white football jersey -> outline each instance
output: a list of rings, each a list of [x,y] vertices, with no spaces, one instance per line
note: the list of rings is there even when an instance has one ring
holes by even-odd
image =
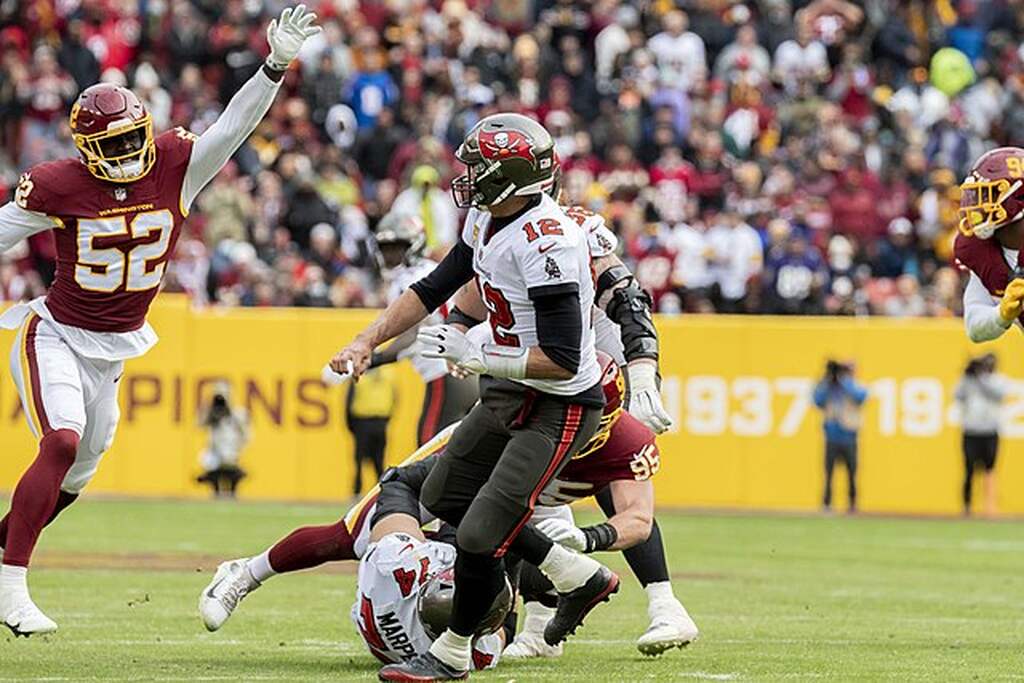
[[[433,574],[455,567],[456,549],[449,544],[432,541],[424,542],[402,533],[393,533],[369,546],[359,565],[356,599],[351,612],[351,618],[371,653],[383,662],[396,663],[426,653],[432,642],[420,622],[417,605],[420,586]],[[502,648],[502,637],[496,633],[477,638],[473,647],[474,668],[480,669],[496,667]]]
[[[566,209],[566,214],[575,221],[586,233],[592,260],[615,254],[618,242],[617,238],[606,225],[603,216],[580,207],[574,206]],[[609,319],[603,310],[594,306],[593,323],[595,335],[595,345],[598,350],[609,354],[618,365],[625,365],[624,348],[621,341],[621,331],[618,325]]]
[[[385,276],[388,282],[387,300],[389,305],[414,283],[425,277],[436,268],[437,262],[424,258],[411,265],[403,265],[389,271]],[[447,374],[447,363],[442,359],[434,359],[424,358],[419,352],[419,342],[415,342],[399,354],[400,359],[409,358],[413,366],[424,382],[430,382]],[[436,311],[428,315],[422,324],[427,326],[442,324],[449,308],[447,303]]]
[[[470,208],[463,228],[462,240],[473,249],[474,268],[488,313],[492,343],[523,348],[538,346],[535,311],[528,292],[533,289],[575,283],[578,287],[582,317],[580,368],[572,379],[564,380],[523,379],[518,381],[544,393],[567,396],[576,395],[597,384],[601,375],[595,352],[591,313],[594,302],[594,285],[590,265],[590,252],[586,234],[548,195],[542,195],[540,204],[494,234],[489,236],[490,212]]]

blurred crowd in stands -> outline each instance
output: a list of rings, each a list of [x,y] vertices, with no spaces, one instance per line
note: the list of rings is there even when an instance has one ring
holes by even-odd
[[[427,228],[429,251],[440,257],[456,237],[461,219],[446,189],[460,170],[451,152],[474,122],[491,112],[515,110],[537,117],[556,137],[566,200],[602,213],[619,237],[622,253],[662,311],[938,316],[958,314],[960,275],[950,258],[956,228],[959,181],[980,151],[997,144],[1024,145],[1024,0],[311,0],[326,30],[307,44],[271,112],[232,162],[199,197],[169,272],[168,290],[188,292],[196,301],[231,305],[376,306],[383,302],[371,235],[381,215],[394,208],[420,213]],[[78,90],[100,80],[129,85],[146,101],[158,131],[178,124],[200,134],[265,57],[265,24],[285,3],[278,0],[39,0],[0,3],[0,179],[8,190],[31,163],[73,154],[65,115]],[[39,236],[0,261],[0,301],[37,294],[53,272],[51,238]]]

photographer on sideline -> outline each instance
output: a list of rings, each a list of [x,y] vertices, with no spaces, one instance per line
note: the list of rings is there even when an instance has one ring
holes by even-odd
[[[235,497],[238,484],[247,475],[239,465],[239,455],[249,441],[249,424],[247,412],[242,408],[232,406],[230,402],[230,389],[227,384],[221,383],[216,386],[211,402],[200,413],[200,424],[209,431],[209,439],[207,447],[199,457],[204,473],[197,478],[197,482],[208,484],[216,497]]]
[[[963,434],[962,444],[965,466],[965,475],[963,490],[964,515],[969,517],[972,497],[972,476],[976,466],[984,468],[985,514],[990,517],[996,514],[996,483],[994,470],[998,448],[1000,408],[1007,392],[1007,384],[1004,378],[996,372],[996,357],[990,353],[969,362],[955,390],[954,397],[960,409]]]
[[[853,365],[828,360],[825,375],[815,388],[813,396],[815,405],[823,411],[825,443],[825,482],[823,500],[824,511],[831,511],[832,495],[832,475],[836,461],[841,460],[847,469],[849,484],[849,514],[857,511],[856,498],[857,440],[860,423],[861,407],[868,395],[867,389],[855,382]]]

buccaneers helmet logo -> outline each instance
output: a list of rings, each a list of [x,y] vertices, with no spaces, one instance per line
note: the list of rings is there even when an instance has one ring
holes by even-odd
[[[520,158],[535,166],[537,161],[533,151],[532,142],[520,131],[511,130],[493,132],[481,131],[479,135],[479,147],[481,154],[485,159],[497,161],[514,158]]]

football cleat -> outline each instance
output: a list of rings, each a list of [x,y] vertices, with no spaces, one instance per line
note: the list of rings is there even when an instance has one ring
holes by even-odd
[[[673,599],[650,604],[649,611],[651,622],[647,630],[637,641],[637,649],[646,656],[657,656],[672,648],[683,648],[697,639],[699,631],[695,623],[678,600]]]
[[[522,630],[517,633],[513,641],[503,650],[502,658],[518,659],[537,658],[553,658],[560,657],[563,653],[563,647],[561,643],[554,646],[548,645],[543,638],[544,629],[555,612],[555,608],[549,608],[537,602],[528,602],[524,604],[525,616]]]
[[[3,620],[3,624],[18,637],[26,637],[36,634],[48,634],[58,631],[58,625],[43,613],[34,603],[26,590],[7,589],[0,590],[0,616]]]
[[[555,614],[544,629],[544,640],[549,645],[554,646],[560,643],[580,626],[587,614],[601,602],[609,601],[611,595],[619,590],[619,577],[606,567],[601,566],[583,586],[566,593],[560,593]]]
[[[503,659],[555,658],[562,656],[563,652],[563,646],[561,642],[553,646],[546,643],[542,634],[524,632],[516,635],[512,643],[505,648],[502,654]]]
[[[218,568],[213,579],[199,597],[199,612],[206,629],[211,632],[220,629],[244,598],[261,585],[252,575],[246,565],[247,557],[222,563]]]
[[[380,681],[389,681],[405,683],[427,683],[437,681],[464,680],[468,678],[469,674],[468,670],[458,670],[446,664],[429,652],[427,652],[402,663],[386,665],[379,670],[378,677]]]

